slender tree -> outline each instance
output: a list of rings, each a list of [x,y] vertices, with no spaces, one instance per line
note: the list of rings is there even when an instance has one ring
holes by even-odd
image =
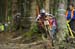
[[[50,0],[45,0],[45,8],[46,12],[50,13],[48,12],[50,12],[50,7],[49,9],[50,5]],[[49,48],[52,48],[53,43],[51,38],[50,37],[49,35],[48,37],[49,41],[48,45],[49,43]]]
[[[4,22],[5,20],[5,7],[4,0],[1,0],[0,3],[0,22]]]
[[[18,11],[17,6],[17,0],[12,0],[12,17],[15,16],[15,15],[17,12]]]
[[[5,0],[5,21],[7,21],[8,13],[8,0]]]
[[[32,24],[34,20],[35,22],[36,12],[36,0],[35,0],[31,2],[31,12],[32,22]]]
[[[49,14],[49,4],[50,0],[45,0],[45,9]]]

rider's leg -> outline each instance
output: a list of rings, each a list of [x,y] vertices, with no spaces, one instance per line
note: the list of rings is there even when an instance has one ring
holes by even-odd
[[[56,27],[54,25],[52,28],[52,33],[53,39],[55,39],[56,29]]]

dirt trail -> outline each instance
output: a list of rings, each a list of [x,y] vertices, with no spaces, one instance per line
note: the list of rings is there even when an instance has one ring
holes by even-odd
[[[0,44],[0,49],[44,49],[44,45],[42,43],[40,44],[31,44],[33,45],[27,44],[19,44],[13,43],[10,43],[6,44]]]
[[[21,36],[14,38],[13,37],[14,34],[10,33],[6,34],[8,33],[0,33],[0,49],[48,49],[46,48],[47,46],[46,45],[48,44],[44,43],[48,41],[42,41],[44,40],[34,42],[32,43],[26,44],[20,43],[18,42],[22,40],[19,40],[23,37]]]
[[[22,41],[20,40],[22,37],[23,36],[16,37],[18,38],[13,38],[13,35],[15,34],[7,33],[9,34],[5,33],[0,33],[0,49],[50,49],[50,45],[47,44],[49,44],[49,40],[41,40],[30,43],[26,44],[20,43],[18,43]],[[75,44],[71,44],[69,43],[63,42],[63,44],[58,44],[58,42],[55,42],[54,45],[55,46],[51,49],[75,49]]]

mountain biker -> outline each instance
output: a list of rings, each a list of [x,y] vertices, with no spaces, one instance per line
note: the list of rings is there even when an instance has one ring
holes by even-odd
[[[50,35],[52,38],[53,40],[55,38],[56,30],[56,21],[54,16],[53,15],[49,15],[48,19],[49,23],[49,26],[50,30],[49,30],[51,35]]]
[[[37,16],[36,21],[38,25],[39,31],[40,33],[41,31],[41,33],[45,31],[44,27],[43,29],[44,24],[43,20],[44,22],[45,10],[43,8],[41,11],[40,9],[40,14]]]
[[[40,11],[40,14],[37,16],[36,21],[38,21],[38,25],[40,30],[44,30],[45,26],[48,26],[49,29],[48,31],[53,32],[51,33],[51,36],[54,36],[55,33],[55,30],[56,30],[56,22],[55,21],[56,21],[54,17],[52,14],[46,13],[44,9],[43,9]],[[46,31],[47,29],[45,29]],[[44,26],[44,25],[46,25]],[[43,32],[43,31],[42,31]]]
[[[41,9],[40,12],[41,13],[37,16],[36,21],[38,22],[39,26],[43,28],[44,24],[44,22],[45,16],[50,15],[52,14],[46,13],[45,9]]]

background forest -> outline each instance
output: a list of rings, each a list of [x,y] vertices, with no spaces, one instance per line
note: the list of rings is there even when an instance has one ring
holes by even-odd
[[[42,40],[42,34],[41,32],[40,34],[38,29],[40,28],[37,28],[37,24],[36,24],[35,20],[37,16],[40,12],[40,9],[44,8],[46,11],[47,12],[52,14],[56,17],[58,25],[58,31],[57,36],[60,41],[64,39],[66,37],[62,37],[65,36],[65,33],[69,32],[68,31],[65,20],[67,20],[63,18],[66,18],[62,15],[60,18],[60,13],[65,14],[65,12],[67,8],[68,4],[73,3],[75,4],[75,0],[0,0],[0,25],[1,39],[0,40],[4,39],[3,40],[3,41],[7,39],[5,38],[11,38],[12,39],[17,37],[21,40],[17,40],[18,43],[29,43],[35,41]],[[60,4],[64,4],[64,9],[63,7],[64,11],[60,11],[59,9],[60,9],[59,5],[60,7]],[[16,15],[20,15],[19,16],[17,19]],[[63,35],[62,33],[63,31],[64,33]]]

